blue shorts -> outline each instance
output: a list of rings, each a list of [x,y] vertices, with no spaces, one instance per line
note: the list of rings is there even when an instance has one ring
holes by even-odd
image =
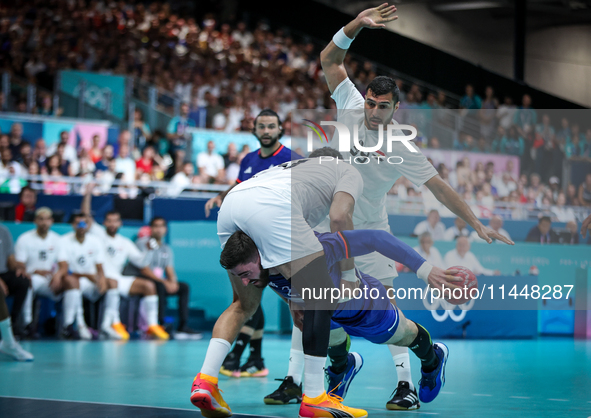
[[[371,288],[376,288],[378,292],[371,292],[375,297],[354,300],[341,304],[333,314],[331,324],[331,329],[336,329],[342,327],[349,335],[354,336],[362,337],[373,343],[382,344],[388,341],[396,332],[399,322],[399,317],[397,308],[393,306],[387,296],[386,290],[378,280],[372,277],[362,273],[362,279],[361,288],[367,287],[367,296]]]

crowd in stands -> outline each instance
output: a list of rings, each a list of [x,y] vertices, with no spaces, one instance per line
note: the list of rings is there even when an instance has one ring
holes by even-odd
[[[152,189],[140,187],[151,181],[170,180],[174,185],[166,192],[174,196],[191,184],[233,184],[239,163],[249,149],[238,150],[232,143],[227,150],[218,150],[213,142],[192,162],[192,140],[186,128],[197,126],[228,132],[251,131],[254,116],[263,108],[271,108],[279,114],[288,133],[298,128],[291,120],[294,111],[308,109],[335,109],[318,61],[321,45],[291,35],[287,29],[274,30],[263,21],[251,26],[241,21],[223,21],[213,14],[207,15],[200,21],[174,13],[167,2],[139,3],[70,2],[58,0],[50,3],[36,1],[15,3],[0,10],[0,55],[4,64],[2,69],[51,90],[58,70],[63,69],[101,71],[130,76],[170,93],[181,101],[180,113],[172,119],[165,133],[155,130],[147,124],[141,110],[135,112],[133,131],[122,131],[117,144],[104,146],[97,138],[91,149],[75,149],[69,144],[66,131],[54,149],[47,149],[43,138],[29,145],[22,140],[22,126],[15,122],[10,132],[0,134],[2,192],[18,192],[25,183],[18,175],[22,173],[51,175],[53,179],[42,184],[45,193],[67,194],[70,186],[58,180],[62,176],[93,176],[101,181],[103,193],[109,190],[113,180],[138,181],[141,186],[133,190],[121,188],[120,194],[132,196]],[[508,95],[500,103],[492,87],[486,87],[483,98],[468,84],[459,106],[456,138],[449,144],[454,150],[515,155],[520,158],[520,177],[509,170],[497,175],[489,163],[472,165],[468,158],[453,167],[438,164],[439,174],[486,217],[496,201],[558,207],[558,218],[571,218],[565,205],[591,205],[591,184],[567,185],[565,194],[560,192],[563,158],[589,158],[591,151],[591,128],[565,118],[551,121],[549,113],[535,111],[529,94],[523,95],[519,108]],[[416,143],[425,148],[440,149],[443,141],[432,133],[429,122],[439,118],[437,111],[450,108],[450,100],[443,91],[430,91],[398,79],[401,104],[396,116],[398,122],[414,124],[420,132]],[[361,93],[365,93],[366,84],[381,72],[372,62],[358,59],[348,54],[344,62],[349,75]],[[401,197],[425,195],[425,191],[412,187],[404,178],[391,191]],[[37,114],[53,114],[50,97],[41,94]],[[171,111],[173,102],[159,104]],[[19,97],[17,108],[22,109],[23,97]],[[441,116],[441,124],[446,125],[445,116]]]

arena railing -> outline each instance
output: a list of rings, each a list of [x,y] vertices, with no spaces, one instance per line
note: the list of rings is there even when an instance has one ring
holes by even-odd
[[[220,192],[228,189],[229,185],[217,184],[194,184],[179,186],[167,181],[132,182],[100,178],[51,176],[47,175],[28,175],[22,177],[29,181],[31,187],[41,192],[50,192],[47,194],[83,194],[88,183],[95,183],[94,195],[107,194],[121,195],[131,198],[143,196],[148,199],[163,198],[208,199],[215,196]],[[542,216],[556,217],[554,211],[555,206],[496,201],[492,207],[472,202],[468,202],[474,211],[482,218],[487,218],[493,215],[497,215],[505,219],[522,220],[534,220]],[[395,195],[388,195],[386,201],[386,208],[389,215],[401,214],[424,215],[431,209],[440,209],[442,217],[455,216],[442,207],[426,201],[421,197],[410,197],[400,198]],[[591,213],[591,209],[587,207],[564,206],[563,209],[571,209],[577,222],[581,222]]]

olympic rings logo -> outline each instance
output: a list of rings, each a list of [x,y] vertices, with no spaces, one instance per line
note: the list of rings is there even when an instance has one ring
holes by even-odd
[[[428,300],[431,298],[423,298],[423,304],[426,309],[430,310],[433,317],[437,322],[443,322],[450,317],[455,322],[460,322],[465,318],[467,311],[471,310],[475,303],[474,298],[465,304],[457,305],[453,305],[442,298],[434,299],[433,304]],[[425,287],[425,292],[429,292],[429,287]],[[460,309],[460,313],[456,313],[456,308]],[[438,310],[445,310],[441,315]]]

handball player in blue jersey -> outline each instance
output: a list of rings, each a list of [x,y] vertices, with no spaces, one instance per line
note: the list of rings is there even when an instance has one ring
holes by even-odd
[[[442,343],[432,343],[428,332],[422,326],[407,319],[398,308],[390,303],[386,290],[381,282],[356,269],[356,285],[362,292],[350,300],[341,300],[332,317],[330,346],[340,345],[350,335],[362,337],[376,344],[392,344],[410,348],[422,362],[422,378],[419,384],[419,399],[424,402],[431,402],[438,394],[445,381],[445,366],[448,354],[448,348]],[[341,282],[344,278],[341,274],[339,261],[367,254],[376,251],[388,258],[406,265],[425,281],[445,283],[456,281],[453,270],[444,271],[431,265],[413,249],[386,231],[366,230],[350,230],[331,233],[315,233],[325,252],[327,268],[336,288],[341,288]],[[262,268],[259,252],[255,244],[244,232],[238,231],[231,236],[225,246],[220,259],[222,266],[235,275],[241,278],[244,285],[252,285],[262,289],[268,285],[284,299],[291,302],[296,326],[301,327],[301,316],[293,306],[299,302],[301,290],[293,288],[291,281]],[[345,383],[348,389],[351,379]]]
[[[238,177],[235,185],[249,179],[254,175],[271,167],[293,160],[301,159],[302,157],[279,142],[283,134],[282,124],[277,113],[270,109],[264,109],[255,117],[253,133],[261,145],[260,149],[247,154],[242,160]],[[256,312],[241,330],[233,350],[228,354],[220,371],[223,375],[237,377],[265,377],[268,373],[262,355],[262,340],[264,329],[264,314],[260,305]],[[205,213],[208,218],[213,207],[220,207],[225,197],[232,187],[209,200],[205,206]],[[250,342],[250,355],[247,361],[241,367],[239,363],[241,356],[246,347]]]

